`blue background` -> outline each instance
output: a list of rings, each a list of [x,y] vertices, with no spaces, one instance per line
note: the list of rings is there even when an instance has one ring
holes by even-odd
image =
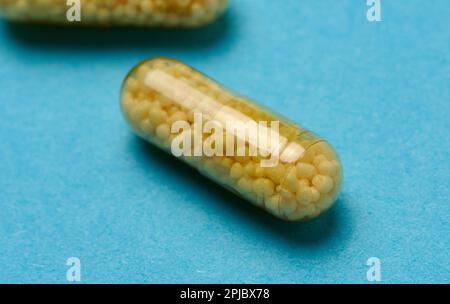
[[[66,282],[67,257],[80,257],[82,266],[82,282],[232,283],[366,282],[367,258],[380,257],[383,282],[449,282],[450,274],[450,149],[450,9],[448,0],[422,1],[382,1],[382,23],[367,22],[365,1],[287,0],[281,1],[231,0],[230,10],[220,21],[203,29],[189,30],[57,28],[0,23],[0,282]],[[306,223],[284,223],[258,210],[204,178],[185,165],[139,140],[126,126],[118,107],[118,94],[122,80],[131,67],[144,58],[161,55],[178,58],[205,72],[230,87],[267,105],[327,138],[339,152],[345,168],[345,185],[337,205],[320,219]]]

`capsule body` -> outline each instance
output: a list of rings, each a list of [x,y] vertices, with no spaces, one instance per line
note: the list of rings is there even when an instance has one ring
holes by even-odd
[[[124,116],[135,132],[143,138],[186,162],[206,176],[228,189],[279,218],[292,221],[313,218],[328,209],[336,199],[341,188],[342,176],[341,164],[333,148],[325,141],[302,127],[250,100],[233,93],[205,75],[178,61],[166,58],[154,58],[142,62],[132,69],[124,81],[121,93],[121,105]]]
[[[0,14],[11,20],[64,24],[107,25],[163,26],[172,27],[193,27],[202,25],[212,21],[224,11],[227,5],[227,0],[78,0],[68,2],[64,0],[0,0]]]

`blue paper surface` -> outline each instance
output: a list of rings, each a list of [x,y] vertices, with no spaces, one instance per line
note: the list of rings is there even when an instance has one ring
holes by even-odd
[[[82,283],[271,283],[366,282],[367,260],[374,256],[381,260],[382,283],[429,282],[448,283],[450,276],[450,13],[448,0],[422,1],[402,1],[382,0],[382,21],[370,23],[366,18],[366,1],[231,0],[229,12],[220,20],[207,28],[192,30],[58,28],[0,23],[0,282],[29,282],[66,283],[67,258],[76,256],[81,260]],[[118,105],[118,95],[121,82],[130,68],[141,60],[153,56],[175,57],[201,70],[227,86],[272,108],[328,139],[336,148],[343,162],[345,177],[343,191],[336,206],[318,220],[305,223],[286,223],[273,218],[211,182],[180,162],[138,139],[125,124]]]

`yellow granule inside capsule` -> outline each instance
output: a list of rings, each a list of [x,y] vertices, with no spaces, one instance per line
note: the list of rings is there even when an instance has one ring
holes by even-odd
[[[68,5],[65,0],[0,0],[0,14],[11,20],[27,21],[49,23],[62,23],[64,24],[75,23],[91,25],[95,24],[108,25],[164,26],[171,27],[193,27],[202,25],[210,22],[217,18],[226,8],[227,4],[227,0],[79,0],[79,20],[73,20],[67,17],[71,9],[75,9],[75,6]]]
[[[154,58],[140,63],[129,73],[124,82],[121,95],[121,106],[125,117],[131,126],[140,136],[168,152],[173,154],[173,145],[180,139],[184,139],[182,150],[186,142],[189,154],[179,157],[203,174],[248,200],[253,204],[284,220],[301,220],[316,217],[332,206],[340,191],[342,180],[342,170],[338,157],[333,149],[327,142],[301,127],[243,97],[234,94],[206,76],[178,61],[166,58]],[[264,136],[257,145],[248,137],[243,137],[237,133],[230,139],[225,136],[216,136],[211,130],[222,127],[227,135],[231,132],[227,124],[230,121],[266,123],[269,127],[279,125],[276,140],[270,139],[270,144],[265,146]],[[268,166],[265,162],[276,154],[280,155],[278,161]],[[218,153],[210,155],[202,153],[206,145]],[[181,132],[175,127],[180,123],[190,128]],[[249,155],[255,148],[260,153]],[[203,121],[197,121],[198,115],[202,115]],[[236,145],[239,141],[244,145],[239,147]],[[210,130],[205,129],[211,123]]]

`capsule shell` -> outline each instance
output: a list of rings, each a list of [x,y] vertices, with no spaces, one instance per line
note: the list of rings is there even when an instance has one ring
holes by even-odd
[[[131,70],[124,81],[121,92],[121,109],[128,123],[137,134],[151,143],[181,159],[209,178],[275,216],[282,219],[293,221],[314,218],[330,208],[337,198],[342,185],[342,166],[333,148],[324,140],[300,126],[258,104],[231,91],[194,69],[176,60],[167,58],[153,58],[140,63]]]
[[[227,0],[82,0],[69,2],[62,0],[0,0],[0,14],[11,20],[61,24],[110,25],[156,26],[173,27],[193,27],[206,24],[217,18],[225,9],[227,5]]]

